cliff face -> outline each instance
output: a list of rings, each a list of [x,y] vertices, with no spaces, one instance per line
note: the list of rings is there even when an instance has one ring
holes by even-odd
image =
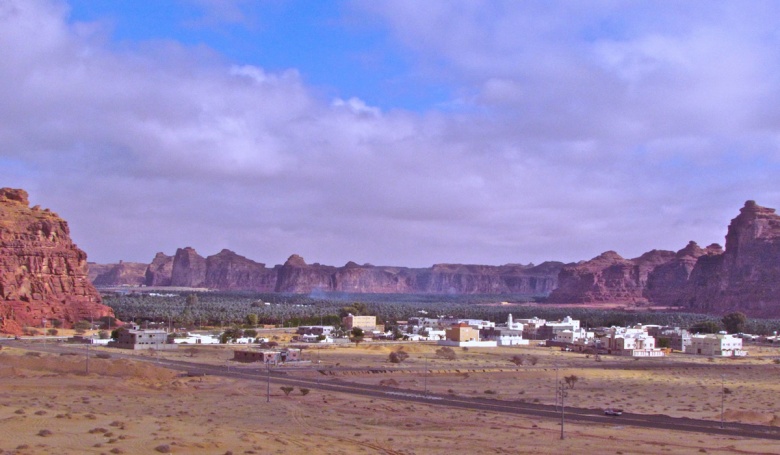
[[[23,327],[42,327],[44,321],[59,320],[66,326],[83,319],[113,316],[112,310],[101,304],[100,296],[88,279],[86,254],[73,243],[69,236],[69,229],[66,222],[47,209],[42,210],[37,206],[30,208],[27,193],[19,189],[1,188],[0,193],[0,333],[21,333]]]
[[[683,304],[694,309],[723,312],[737,309],[753,316],[780,316],[780,218],[773,209],[759,206],[753,201],[747,201],[737,217],[732,220],[728,228],[725,251],[720,255],[699,259],[691,274],[691,279],[681,299]]]
[[[104,265],[92,263],[88,263],[88,272],[89,280],[96,286],[110,286],[114,283],[119,283],[134,286],[139,286],[145,284],[146,280],[145,275],[148,265],[144,263],[125,262],[121,261],[119,264],[114,264]]]
[[[701,249],[694,241],[676,253],[654,251],[632,260],[625,260],[613,252],[608,252],[590,261],[573,266],[564,267],[559,276],[559,286],[547,299],[553,303],[611,301],[616,302],[630,302],[642,297],[655,304],[682,307],[694,310],[720,314],[738,310],[755,317],[780,317],[780,218],[773,209],[759,206],[753,201],[747,201],[737,217],[732,220],[728,228],[725,251],[717,243]]]
[[[614,251],[608,251],[593,259],[579,264],[564,267],[561,271],[558,278],[558,287],[549,296],[548,301],[555,303],[627,302],[643,299],[643,289],[649,273],[654,265],[675,254],[671,251],[653,251],[633,260],[624,259]]]
[[[148,266],[145,272],[145,284],[148,286],[170,286],[171,284],[174,257],[166,255],[159,251],[155,256],[152,262]],[[112,283],[116,285],[128,284],[126,283]]]
[[[202,287],[221,290],[253,290],[263,292],[280,292],[307,293],[317,290],[328,292],[367,293],[438,293],[547,295],[556,287],[558,271],[564,264],[557,262],[546,262],[537,266],[514,265],[494,266],[447,264],[438,264],[430,268],[412,268],[387,266],[359,265],[351,261],[342,267],[306,263],[300,255],[293,255],[282,265],[271,268],[227,250],[204,259],[193,249],[188,247],[177,251],[173,257],[158,253],[145,271],[145,285],[150,286],[169,286]],[[101,282],[106,285],[135,284],[127,282]],[[104,266],[106,270],[113,270],[112,266]],[[119,281],[124,277],[114,275]]]
[[[207,288],[225,290],[253,290],[263,292],[274,292],[276,284],[276,270],[266,268],[264,264],[255,262],[224,248],[220,253],[206,258],[206,265],[205,284]]]
[[[191,247],[177,249],[173,262],[171,276],[171,286],[186,287],[206,287],[206,260],[201,256]]]

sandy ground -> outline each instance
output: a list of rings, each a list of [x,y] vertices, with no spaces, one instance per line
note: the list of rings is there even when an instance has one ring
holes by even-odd
[[[304,396],[297,387],[288,397],[276,386],[272,387],[271,402],[267,404],[263,385],[214,377],[189,378],[151,364],[125,360],[92,358],[88,376],[81,356],[29,355],[22,349],[4,347],[0,352],[0,454],[125,454],[164,453],[193,454],[358,454],[565,453],[577,450],[586,453],[638,454],[679,453],[780,453],[778,442],[622,427],[616,418],[614,425],[566,425],[566,439],[560,441],[560,426],[554,421],[371,399],[314,390]],[[707,359],[678,355],[664,361],[604,358],[599,362],[581,355],[538,347],[456,350],[457,358],[451,361],[435,358],[436,345],[404,345],[410,357],[400,365],[412,367],[411,371],[390,373],[334,372],[343,380],[421,390],[425,383],[430,391],[469,396],[489,396],[507,400],[553,402],[556,371],[559,378],[571,375],[579,377],[566,402],[587,407],[619,406],[637,412],[720,419],[720,377],[732,393],[725,396],[726,421],[778,424],[777,379],[780,367],[772,361],[777,349],[754,350],[749,360]],[[329,366],[392,367],[386,357],[396,346],[363,345],[307,350],[305,356],[325,368]],[[202,347],[153,354],[226,365],[235,347]],[[514,355],[526,356],[527,361],[518,368],[507,360]],[[423,377],[426,361],[430,371],[427,378]],[[306,370],[301,376],[320,374]]]

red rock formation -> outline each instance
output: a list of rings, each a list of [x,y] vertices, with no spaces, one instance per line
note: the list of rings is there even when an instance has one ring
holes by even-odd
[[[139,286],[145,284],[146,280],[145,273],[149,266],[144,263],[126,262],[120,261],[120,263],[107,265],[91,263],[88,264],[89,270],[89,280],[96,286],[109,286],[122,285]]]
[[[228,290],[252,290],[262,292],[274,292],[278,275],[274,269],[267,269],[264,264],[255,262],[224,248],[220,253],[206,258],[206,265],[205,286],[211,289]]]
[[[308,293],[314,290],[330,291],[334,290],[333,275],[337,268],[330,266],[325,266],[318,264],[307,265],[303,258],[297,254],[293,254],[279,269],[277,279],[276,288],[276,292]]]
[[[702,249],[692,240],[686,247],[678,251],[673,259],[654,268],[649,274],[644,294],[651,302],[662,305],[671,306],[680,306],[684,304],[683,296],[694,268],[699,258],[705,255],[720,255],[723,251],[721,245],[714,244]]]
[[[359,293],[450,293],[547,295],[557,285],[557,275],[563,263],[547,262],[538,266],[513,264],[498,266],[439,264],[429,268],[413,268],[386,266],[359,265],[351,261],[342,267],[308,264],[299,255],[292,255],[284,265],[268,269],[264,264],[253,261],[228,250],[203,259],[193,248],[185,248],[177,251],[175,258],[159,252],[147,269],[145,284],[149,286],[191,286],[222,290],[253,290],[263,292],[289,292],[308,293],[314,290]],[[116,275],[117,281],[106,285],[134,284]],[[110,266],[98,266],[110,270]]]
[[[625,259],[613,251],[608,251],[589,261],[574,265],[564,267],[561,271],[558,278],[558,288],[553,291],[547,299],[552,303],[628,302],[644,301],[643,294],[648,277],[652,270],[674,258],[675,253],[670,251],[653,250],[637,258],[630,260]]]
[[[147,268],[145,274],[145,284],[148,286],[170,286],[172,274],[174,258],[159,251],[155,256],[152,262]],[[125,283],[114,283],[116,285],[127,284]]]
[[[726,246],[723,254],[700,257],[692,272],[684,294],[680,299],[681,303],[693,309],[720,312],[739,310],[753,316],[780,317],[780,218],[773,209],[759,206],[753,201],[747,201],[737,217],[731,221],[726,237]]]
[[[102,305],[100,295],[88,280],[86,254],[70,241],[68,224],[48,209],[41,210],[37,205],[30,209],[27,192],[18,189],[2,188],[0,192],[0,333],[21,333],[24,327],[42,327],[44,321],[59,320],[66,327],[80,320],[114,315],[109,307]]]
[[[178,249],[174,257],[171,275],[171,286],[182,287],[206,287],[206,260],[190,247]]]

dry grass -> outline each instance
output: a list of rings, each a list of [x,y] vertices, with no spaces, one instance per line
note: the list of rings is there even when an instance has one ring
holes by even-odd
[[[277,385],[272,387],[272,403],[266,403],[263,386],[216,377],[183,377],[154,365],[116,359],[92,359],[90,376],[83,375],[83,357],[45,355],[33,358],[14,348],[0,350],[0,451],[22,454],[154,453],[160,446],[175,454],[289,454],[306,453],[343,454],[561,453],[580,451],[587,453],[682,454],[705,450],[709,453],[777,453],[777,442],[622,428],[617,419],[613,425],[567,425],[567,439],[560,441],[560,427],[554,421],[466,411],[325,392],[314,389],[305,396],[296,391],[287,398]],[[405,345],[410,357],[400,365],[419,369],[404,373],[340,375],[338,379],[422,390],[425,356],[429,367],[428,388],[436,392],[481,396],[489,389],[491,398],[551,402],[557,364],[559,378],[573,373],[580,377],[567,402],[590,407],[618,405],[633,411],[703,418],[719,417],[721,373],[734,393],[727,397],[727,420],[776,424],[780,413],[774,400],[778,391],[775,379],[780,368],[767,359],[708,361],[680,355],[663,362],[606,358],[601,363],[580,355],[534,347],[457,350],[456,361],[435,359],[436,345]],[[332,347],[306,353],[306,358],[320,359],[320,366],[339,365],[392,368],[387,355],[398,347],[363,344],[358,347]],[[232,348],[201,346],[195,360],[224,364],[232,354]],[[517,353],[538,356],[538,365],[517,367],[508,360]],[[166,358],[190,359],[183,350],[163,353]],[[759,356],[776,354],[769,350]],[[319,375],[309,371],[300,375]]]

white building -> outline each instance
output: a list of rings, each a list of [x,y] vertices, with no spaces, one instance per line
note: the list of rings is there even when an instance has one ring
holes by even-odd
[[[614,327],[610,330],[607,348],[608,353],[615,355],[637,357],[662,357],[665,355],[664,351],[655,347],[655,338],[649,335],[644,328],[638,327],[630,328]]]
[[[747,352],[742,349],[742,339],[723,332],[716,334],[698,334],[691,336],[691,344],[690,348],[687,352],[700,355],[729,357],[746,356]]]
[[[195,334],[187,333],[185,337],[179,338],[174,338],[173,341],[176,344],[220,344],[219,337],[213,335],[203,334]]]

